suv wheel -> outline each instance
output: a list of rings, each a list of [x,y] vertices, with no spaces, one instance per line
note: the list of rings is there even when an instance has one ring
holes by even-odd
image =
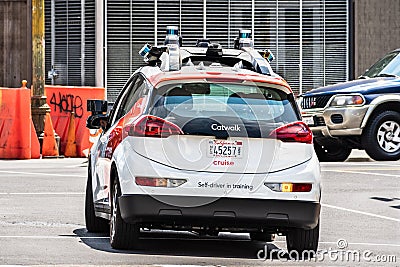
[[[318,158],[320,162],[341,162],[346,160],[350,154],[352,150],[352,149],[342,142],[334,139],[330,139],[322,142],[315,141],[314,144],[314,148]]]
[[[128,249],[137,248],[139,239],[140,228],[135,224],[131,224],[127,223],[122,219],[118,200],[121,195],[121,192],[118,181],[118,179],[116,176],[113,187],[112,201],[112,213],[110,225],[110,243],[112,248],[117,249]]]
[[[289,252],[296,251],[300,256],[303,251],[312,251],[316,252],[318,247],[319,233],[319,222],[316,227],[313,229],[307,230],[298,228],[290,230],[287,234],[286,237],[287,248]]]
[[[365,129],[362,136],[362,144],[366,152],[372,159],[377,160],[383,160],[387,161],[392,160],[400,160],[400,113],[393,111],[385,111],[373,117],[368,125]]]
[[[93,200],[92,183],[91,168],[89,163],[88,172],[88,176],[86,189],[85,200],[85,217],[86,227],[88,232],[106,232],[109,228],[109,222],[106,220],[102,218],[96,217],[95,213]]]

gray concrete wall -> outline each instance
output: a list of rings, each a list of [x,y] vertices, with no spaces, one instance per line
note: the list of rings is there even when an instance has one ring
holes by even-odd
[[[31,13],[31,0],[0,0],[0,87],[21,87],[21,80],[26,79],[30,85],[32,76],[31,67],[31,31],[30,27]]]
[[[354,28],[355,32],[355,77],[357,77],[361,74],[376,61],[390,51],[400,47],[400,0],[354,0],[355,4],[355,12],[354,16],[355,22]]]

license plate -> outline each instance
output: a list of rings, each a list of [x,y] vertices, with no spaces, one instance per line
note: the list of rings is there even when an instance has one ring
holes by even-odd
[[[210,157],[225,157],[240,158],[242,157],[243,149],[243,142],[238,140],[234,141],[220,140],[209,140],[208,147],[207,155]]]
[[[312,117],[303,117],[303,119],[302,119],[304,123],[310,126],[313,126],[314,124],[314,118]]]

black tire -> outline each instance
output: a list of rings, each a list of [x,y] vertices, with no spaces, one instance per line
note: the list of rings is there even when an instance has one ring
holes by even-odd
[[[88,172],[88,176],[86,188],[85,201],[85,217],[86,227],[88,232],[99,233],[107,232],[109,228],[109,222],[105,219],[97,217],[96,217],[95,213],[93,200],[92,183],[92,179],[91,174],[90,165],[89,163]]]
[[[110,225],[110,243],[112,248],[117,249],[130,249],[139,248],[138,243],[139,239],[140,229],[138,225],[126,223],[121,216],[118,198],[121,196],[121,192],[118,180],[118,178],[116,178],[113,185],[112,200],[111,198],[112,208],[112,215]]]
[[[368,155],[373,159],[379,161],[395,161],[400,159],[400,143],[396,139],[400,137],[399,135],[400,127],[400,113],[393,111],[385,111],[371,118],[369,122],[363,132],[362,139],[362,145]],[[392,129],[387,129],[388,125],[394,128]],[[392,149],[389,145],[393,145]]]
[[[274,241],[275,239],[275,234],[273,234],[266,232],[251,232],[250,235],[250,239],[253,241],[270,242]]]
[[[316,227],[313,229],[308,230],[302,229],[299,228],[290,230],[287,234],[286,237],[287,248],[289,252],[296,251],[300,256],[303,251],[312,251],[316,252],[318,248],[319,234],[319,222]]]
[[[340,141],[338,141],[334,139],[328,141],[320,142],[315,141],[314,144],[314,149],[320,162],[342,162],[346,160],[349,156],[352,150],[351,148],[350,148],[345,144]]]

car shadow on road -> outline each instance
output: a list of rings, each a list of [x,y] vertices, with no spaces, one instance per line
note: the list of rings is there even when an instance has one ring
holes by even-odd
[[[172,231],[152,232],[142,232],[140,239],[141,244],[139,250],[118,250],[111,248],[107,234],[100,234],[88,233],[84,227],[73,231],[76,235],[80,237],[81,242],[93,249],[113,253],[151,255],[176,256],[209,257],[230,258],[257,259],[257,255],[261,255],[265,261],[269,257],[265,258],[265,251],[280,251],[281,249],[271,243],[251,241],[246,235],[239,235],[221,234],[217,237],[207,236],[199,236],[190,232],[176,232]]]

